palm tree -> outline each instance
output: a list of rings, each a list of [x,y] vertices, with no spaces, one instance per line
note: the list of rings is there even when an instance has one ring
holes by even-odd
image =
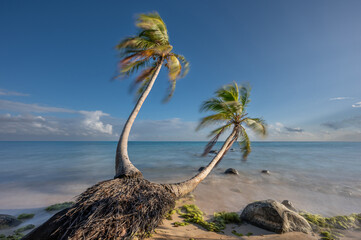
[[[130,162],[128,154],[128,140],[131,128],[140,109],[151,89],[163,65],[168,69],[170,85],[169,92],[164,101],[169,100],[172,96],[175,89],[177,79],[183,77],[188,73],[189,65],[184,56],[176,54],[172,52],[173,47],[169,42],[168,32],[165,23],[157,12],[148,14],[140,14],[137,19],[136,25],[140,30],[139,35],[126,38],[116,46],[120,53],[121,60],[119,65],[120,69],[120,76],[129,76],[142,68],[144,68],[135,80],[135,84],[140,84],[137,92],[139,96],[138,100],[134,108],[125,124],[117,146],[115,164],[116,173],[115,178],[126,176],[129,177],[142,177],[141,172]]]
[[[243,159],[246,160],[251,151],[250,139],[243,124],[255,131],[258,135],[265,136],[266,134],[266,125],[263,119],[259,118],[251,118],[247,116],[246,108],[250,101],[250,87],[247,85],[239,85],[234,82],[233,84],[227,85],[215,92],[215,97],[208,100],[203,103],[200,110],[203,111],[212,111],[214,114],[202,118],[197,129],[199,129],[212,124],[223,124],[211,132],[209,137],[213,137],[210,142],[206,145],[203,156],[207,155],[222,134],[231,129],[231,133],[230,134],[217,154],[208,165],[208,166],[195,176],[187,181],[173,185],[173,190],[179,196],[185,195],[187,193],[193,191],[196,187],[211,171],[222,159],[234,142],[238,140],[243,154]]]
[[[216,97],[204,102],[201,108],[202,111],[213,111],[217,113],[202,119],[199,125],[200,128],[213,123],[223,123],[225,124],[210,133],[214,137],[206,147],[206,154],[216,142],[221,134],[225,133],[227,129],[233,129],[218,153],[212,160],[205,169],[187,181],[171,184],[152,183],[143,178],[137,177],[130,178],[126,177],[107,180],[96,184],[88,189],[79,196],[74,206],[63,210],[55,215],[46,222],[25,236],[23,240],[36,240],[40,239],[59,240],[67,239],[71,240],[84,239],[131,239],[136,235],[142,239],[158,225],[168,211],[174,208],[176,199],[181,197],[194,190],[199,183],[205,178],[226,153],[235,141],[240,140],[245,158],[250,152],[250,142],[242,123],[255,130],[262,135],[266,134],[265,123],[260,119],[248,118],[245,109],[249,101],[249,87],[235,85],[228,85],[216,92]]]

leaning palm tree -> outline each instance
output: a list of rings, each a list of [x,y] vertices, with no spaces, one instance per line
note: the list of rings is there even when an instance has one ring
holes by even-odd
[[[202,118],[197,128],[198,130],[212,124],[221,125],[210,133],[209,137],[213,137],[204,149],[203,156],[206,156],[218,140],[220,136],[230,130],[231,132],[217,154],[207,166],[202,171],[192,178],[184,182],[172,185],[174,192],[176,192],[178,196],[182,196],[194,190],[199,183],[206,178],[211,171],[221,160],[237,139],[241,147],[243,154],[243,159],[246,160],[251,151],[250,140],[243,124],[255,131],[259,135],[264,136],[267,134],[266,125],[263,119],[259,118],[251,118],[247,116],[246,108],[250,101],[250,87],[247,85],[239,85],[234,82],[233,84],[227,85],[221,88],[215,92],[215,97],[204,102],[201,106],[201,111],[212,111],[214,114]]]
[[[140,85],[137,92],[139,96],[138,100],[134,108],[125,124],[118,143],[116,151],[115,168],[115,178],[126,176],[129,177],[142,177],[141,172],[133,165],[129,159],[127,148],[128,148],[128,140],[131,128],[141,107],[148,95],[163,65],[168,69],[170,85],[169,92],[164,100],[165,101],[169,100],[172,96],[178,79],[185,76],[188,72],[189,68],[189,64],[183,56],[172,52],[173,47],[169,42],[167,27],[158,13],[152,13],[148,14],[140,14],[137,19],[136,25],[140,30],[139,35],[126,38],[116,46],[120,53],[121,60],[119,65],[120,69],[120,76],[130,76],[141,68],[145,68],[136,79],[134,83]]]

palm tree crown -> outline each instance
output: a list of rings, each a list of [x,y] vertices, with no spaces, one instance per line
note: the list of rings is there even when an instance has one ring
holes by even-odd
[[[243,123],[248,127],[255,131],[258,135],[265,136],[266,134],[266,125],[263,119],[259,118],[251,118],[247,117],[246,108],[250,101],[250,87],[247,85],[239,85],[234,82],[233,84],[227,85],[215,92],[215,97],[204,102],[201,107],[201,111],[212,111],[216,113],[202,118],[197,129],[202,128],[210,124],[222,124],[222,126],[214,130],[210,133],[209,137],[213,136],[212,140],[207,145],[203,154],[206,155],[212,148],[222,134],[228,129],[233,128],[234,136],[226,151],[231,147],[234,142],[238,140],[239,144],[241,145],[241,149],[243,153],[243,159],[247,158],[251,151],[250,141],[245,128],[244,129]]]
[[[168,100],[173,94],[177,79],[183,77],[188,73],[189,65],[184,56],[176,54],[172,52],[173,47],[169,42],[169,38],[167,28],[159,14],[155,12],[156,13],[140,14],[137,19],[136,25],[140,30],[139,35],[126,38],[115,47],[120,51],[121,60],[119,65],[120,71],[120,76],[128,76],[140,69],[144,68],[140,75],[136,78],[135,82],[136,84],[140,83],[141,84],[138,90],[138,94],[142,93],[148,84],[151,78],[159,65],[163,65],[168,69],[170,85],[170,90],[165,100]]]

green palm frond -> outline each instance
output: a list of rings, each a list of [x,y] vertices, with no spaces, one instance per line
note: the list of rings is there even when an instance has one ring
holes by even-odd
[[[164,101],[169,100],[173,95],[177,80],[187,74],[189,69],[189,64],[184,57],[184,56],[173,53],[173,46],[169,44],[169,38],[167,28],[164,22],[157,12],[153,13],[143,14],[139,14],[136,21],[136,25],[140,30],[138,36],[128,37],[126,38],[117,45],[116,48],[119,52],[121,58],[119,66],[120,75],[116,77],[130,76],[142,68],[145,68],[136,79],[134,86],[141,82],[142,83],[137,92],[138,94],[144,92],[144,88],[148,85],[146,83],[149,77],[152,76],[155,70],[151,68],[162,62],[169,72],[170,88]]]
[[[221,128],[218,132],[211,140],[206,146],[202,155],[203,157],[206,156],[217,142],[219,138],[226,129],[227,128]]]
[[[162,19],[159,15],[158,13],[151,13],[147,14],[140,14],[137,19],[136,26],[144,30],[142,33],[147,36],[152,40],[159,43],[160,44],[167,44],[169,39],[166,26]]]
[[[208,136],[209,137],[211,137],[220,133],[221,132],[222,132],[228,129],[232,126],[232,123],[227,123],[227,124],[220,127],[212,131],[211,132]]]
[[[202,118],[197,128],[196,129],[198,130],[206,126],[213,124],[221,123],[228,120],[229,119],[227,115],[222,113],[218,113],[213,115],[212,115]]]
[[[174,93],[176,85],[176,80],[172,80],[174,81],[170,81],[170,86],[169,86],[167,94],[165,98],[163,99],[163,103],[165,103],[169,101],[172,97]]]
[[[215,98],[212,98],[202,103],[200,110],[201,112],[206,111],[213,111],[215,112],[229,114],[227,115],[232,116],[233,113],[231,108],[230,108],[228,104],[219,99]]]
[[[136,50],[143,49],[147,49],[155,47],[156,45],[155,43],[145,38],[140,37],[136,36],[138,37],[129,37],[120,42],[116,47],[117,50],[128,50],[132,49]]]
[[[243,109],[247,107],[247,106],[250,101],[250,93],[251,89],[249,85],[247,83],[246,85],[242,85],[240,88],[239,93],[240,91],[240,99],[241,99],[240,101],[243,107]]]
[[[145,66],[150,63],[146,60],[148,59],[144,59],[136,61],[135,61],[121,67],[120,73],[128,76],[135,72],[139,70],[139,68],[145,67]]]
[[[249,127],[258,134],[262,136],[266,136],[267,135],[266,124],[264,120],[260,118],[245,118],[244,121],[248,127]]]
[[[232,141],[238,140],[240,144],[244,160],[250,154],[251,150],[250,140],[246,131],[242,124],[245,124],[257,133],[264,136],[267,134],[266,125],[263,119],[259,118],[246,118],[246,108],[250,100],[250,85],[239,85],[235,83],[227,85],[214,92],[216,96],[202,103],[199,111],[210,111],[215,114],[202,118],[196,130],[212,124],[226,123],[226,125],[219,127],[211,132],[208,137],[219,136],[219,133],[233,126],[236,136]]]
[[[216,93],[217,97],[221,99],[225,102],[238,102],[239,100],[239,95],[238,86],[235,82],[234,84],[227,85],[220,89],[216,91]]]
[[[241,150],[243,154],[242,156],[243,160],[246,160],[248,156],[251,152],[251,149],[250,140],[247,133],[246,133],[245,129],[241,126],[239,133],[239,142],[241,149]]]

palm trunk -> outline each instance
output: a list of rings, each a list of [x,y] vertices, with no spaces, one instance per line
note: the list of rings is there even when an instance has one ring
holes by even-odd
[[[178,183],[172,184],[170,184],[170,186],[177,197],[181,197],[193,191],[202,180],[204,180],[215,166],[222,158],[227,150],[229,149],[236,139],[236,130],[234,130],[231,134],[226,140],[222,147],[218,153],[207,166],[206,168],[202,170],[202,171],[192,178],[186,181]]]
[[[114,178],[118,178],[126,176],[127,177],[142,177],[142,173],[133,165],[129,159],[127,148],[128,148],[128,140],[131,128],[139,111],[141,107],[148,95],[157,77],[162,66],[164,60],[162,59],[159,63],[155,72],[150,81],[148,85],[138,100],[124,127],[117,146],[115,162],[115,169],[116,173]]]

